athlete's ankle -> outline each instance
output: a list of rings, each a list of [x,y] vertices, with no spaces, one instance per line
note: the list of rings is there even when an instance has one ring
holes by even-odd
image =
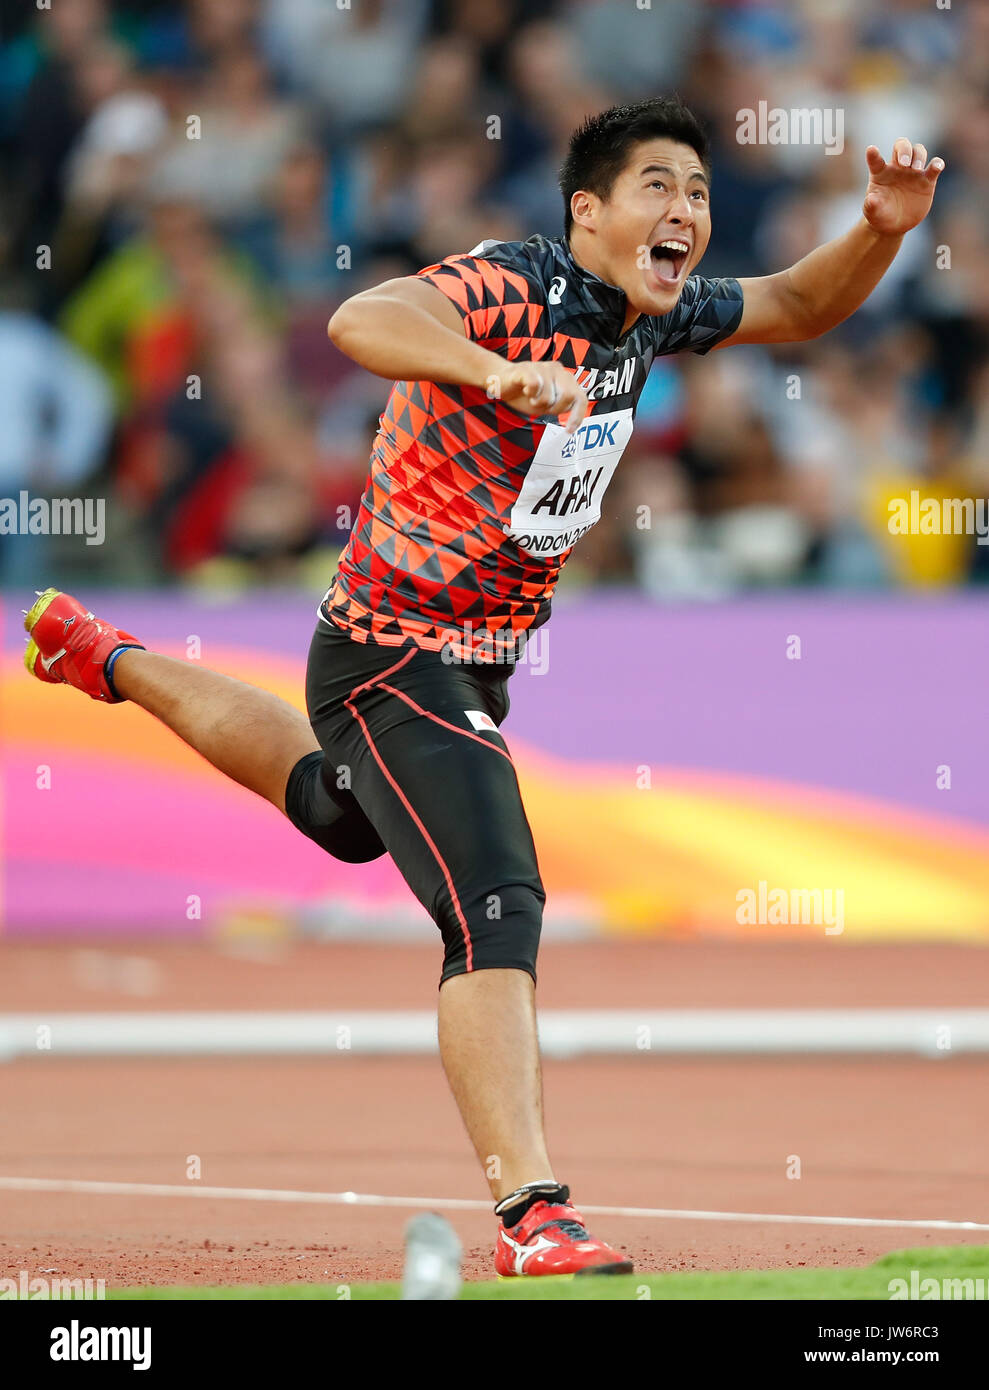
[[[537,1202],[546,1201],[556,1204],[565,1204],[569,1202],[570,1192],[567,1186],[559,1184],[553,1179],[544,1179],[524,1184],[498,1201],[494,1209],[506,1228],[514,1227]]]
[[[116,699],[123,700],[128,698],[126,687],[126,670],[130,660],[129,653],[136,652],[146,652],[145,648],[135,643],[125,643],[115,648],[106,659],[103,670],[107,686]],[[124,675],[124,688],[121,688],[120,679]],[[123,658],[127,658],[122,670],[120,664]]]

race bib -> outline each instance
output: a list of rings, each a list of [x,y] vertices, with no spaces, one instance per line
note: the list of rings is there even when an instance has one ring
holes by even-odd
[[[552,556],[564,553],[601,518],[601,500],[630,437],[633,425],[631,409],[585,419],[575,434],[570,436],[561,424],[547,424],[511,513],[510,522],[505,528],[506,534],[520,549],[532,554]]]

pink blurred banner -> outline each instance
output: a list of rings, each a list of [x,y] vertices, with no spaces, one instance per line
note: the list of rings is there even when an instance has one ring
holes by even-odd
[[[984,638],[984,603],[978,598],[848,601],[794,595],[704,607],[660,608],[639,598],[616,596],[564,602],[511,681],[512,710],[504,730],[516,760],[548,892],[547,921],[583,932],[807,933],[821,926],[739,921],[739,894],[792,890],[842,891],[845,936],[989,938],[989,779],[985,774],[983,701],[989,664]],[[271,807],[228,781],[144,712],[132,706],[103,707],[68,690],[42,688],[22,670],[19,608],[6,606],[0,704],[3,756],[3,930],[12,936],[154,932],[195,935],[282,923],[355,925],[370,932],[434,932],[387,857],[368,865],[344,865],[322,854]],[[301,705],[305,658],[315,618],[312,596],[261,596],[214,604],[174,595],[86,595],[154,648],[237,675]]]

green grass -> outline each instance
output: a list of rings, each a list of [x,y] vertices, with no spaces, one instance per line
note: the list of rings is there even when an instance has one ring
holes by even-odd
[[[961,1246],[912,1249],[891,1253],[865,1268],[811,1268],[798,1270],[670,1273],[571,1279],[541,1278],[465,1283],[461,1297],[468,1300],[632,1300],[649,1297],[664,1300],[889,1300],[889,1282],[896,1277],[910,1280],[911,1270],[919,1271],[919,1279],[980,1278],[989,1283],[989,1246]],[[286,1285],[207,1287],[160,1286],[107,1292],[110,1300],[339,1300],[347,1287],[353,1300],[393,1300],[399,1298],[400,1286],[396,1283],[309,1284],[301,1282]]]

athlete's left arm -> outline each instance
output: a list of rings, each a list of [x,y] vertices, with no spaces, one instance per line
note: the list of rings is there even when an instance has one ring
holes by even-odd
[[[931,207],[935,186],[945,161],[935,156],[928,165],[926,148],[901,137],[894,144],[892,162],[886,163],[875,145],[865,151],[870,177],[860,222],[844,235],[821,246],[787,270],[767,277],[740,279],[745,302],[738,330],[718,345],[803,341],[818,337],[846,319],[866,300],[894,259],[904,234],[923,220]]]

